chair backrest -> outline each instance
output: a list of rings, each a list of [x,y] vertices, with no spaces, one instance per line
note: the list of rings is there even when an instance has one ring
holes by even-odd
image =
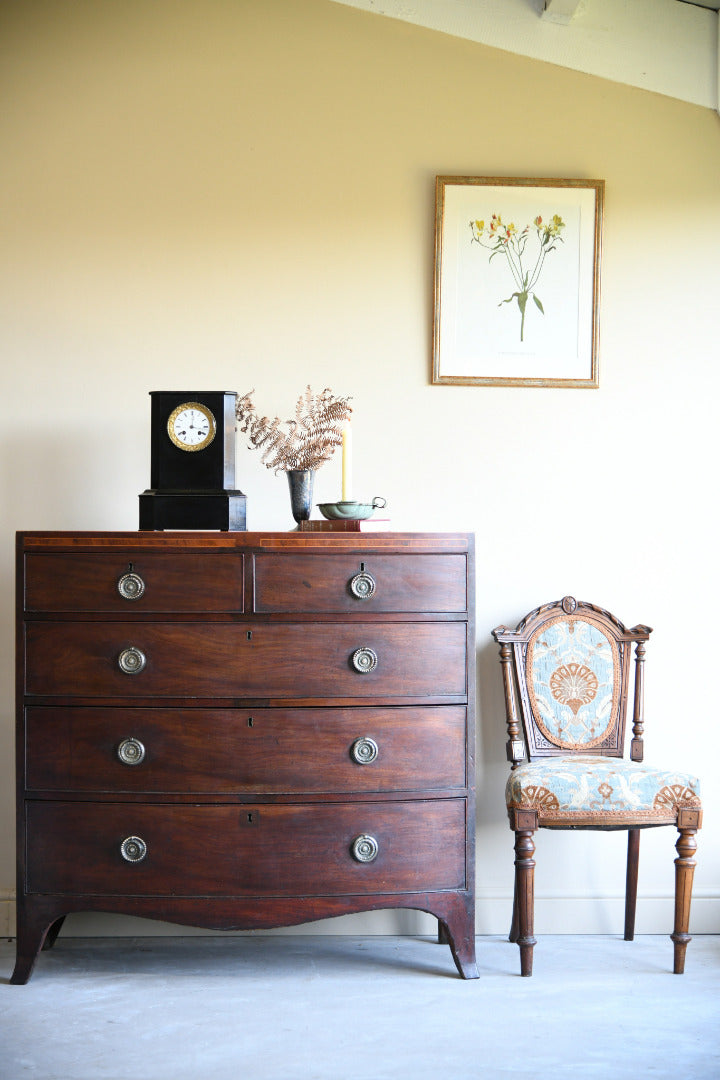
[[[635,643],[635,679],[631,759],[643,760],[643,660],[651,628],[639,624],[628,631],[618,619],[600,607],[568,597],[542,606],[529,613],[513,632],[502,626],[491,632],[501,648],[509,738],[508,757],[514,768],[525,756],[518,715],[518,700],[528,758],[587,753],[623,757],[632,643]]]

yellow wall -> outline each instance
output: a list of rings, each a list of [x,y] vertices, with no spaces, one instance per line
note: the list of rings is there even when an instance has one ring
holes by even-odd
[[[647,657],[647,756],[709,774],[720,745],[713,709],[715,657],[698,636],[719,600],[713,534],[718,386],[717,253],[720,248],[720,145],[717,115],[708,110],[319,0],[126,0],[121,4],[25,0],[0,12],[0,197],[3,235],[0,271],[3,483],[0,570],[0,905],[10,926],[13,880],[13,536],[16,528],[134,529],[138,493],[149,485],[149,389],[251,389],[261,410],[287,416],[305,383],[354,395],[355,494],[385,496],[396,528],[476,531],[478,556],[479,747],[478,930],[507,929],[513,852],[501,798],[506,771],[499,671],[488,630],[566,592],[601,603],[626,621],[656,626]],[[606,179],[601,310],[601,386],[594,391],[429,386],[432,301],[434,179],[437,173]],[[538,929],[619,930],[623,838],[541,835],[537,855]],[[663,829],[644,838],[639,929],[670,929],[674,835]],[[290,528],[287,484],[261,466],[257,452],[240,447],[237,483],[247,494],[251,529]],[[694,928],[719,931],[720,864],[717,791],[707,790],[708,824],[699,846]],[[317,476],[317,500],[339,496],[339,462],[332,461]],[[384,926],[376,915],[355,918],[354,929]],[[552,898],[566,893],[579,899],[572,906]]]

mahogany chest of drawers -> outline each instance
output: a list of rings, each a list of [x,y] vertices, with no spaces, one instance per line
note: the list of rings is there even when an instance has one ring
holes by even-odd
[[[473,540],[470,535],[323,533],[19,533],[17,551],[17,646],[18,946],[13,983],[27,982],[41,948],[52,943],[66,915],[77,910],[125,913],[220,930],[280,927],[342,914],[381,908],[417,908],[434,914],[462,977],[474,978],[474,703]]]

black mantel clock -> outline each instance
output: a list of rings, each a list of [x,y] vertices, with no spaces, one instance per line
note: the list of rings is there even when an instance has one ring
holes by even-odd
[[[208,392],[156,391],[151,393],[151,487],[140,495],[140,530],[191,529],[241,531],[246,530],[246,496],[235,488],[235,393],[223,391]]]

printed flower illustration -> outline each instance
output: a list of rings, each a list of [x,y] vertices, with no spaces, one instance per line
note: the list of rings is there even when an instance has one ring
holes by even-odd
[[[539,214],[530,225],[526,225],[520,232],[515,222],[503,223],[500,215],[494,213],[487,227],[484,220],[470,221],[471,241],[491,251],[489,262],[498,255],[504,255],[517,289],[511,296],[499,303],[498,307],[516,300],[521,314],[520,341],[524,341],[524,331],[527,302],[531,296],[539,311],[544,315],[544,306],[534,290],[540,276],[547,255],[556,249],[558,243],[563,243],[561,232],[566,227],[560,215],[554,214],[550,222],[546,224]],[[525,268],[534,259],[532,269]]]

